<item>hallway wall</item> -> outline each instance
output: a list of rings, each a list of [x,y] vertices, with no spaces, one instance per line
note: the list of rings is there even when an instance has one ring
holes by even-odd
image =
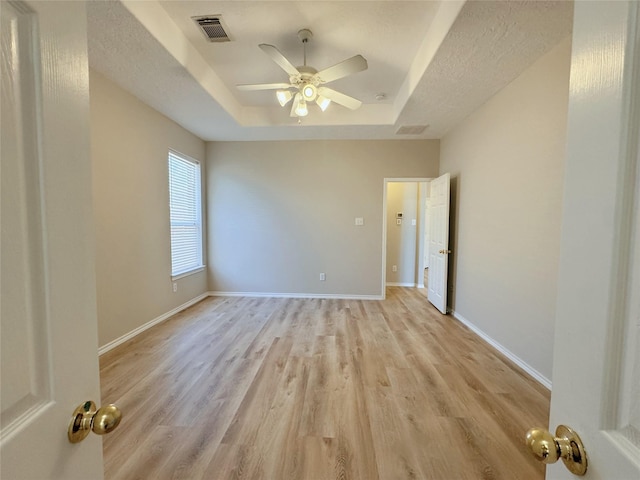
[[[553,355],[553,343],[558,267],[567,117],[571,41],[568,37],[442,139],[440,173],[450,172],[452,179],[452,235],[450,242],[453,253],[450,259],[450,306],[456,316],[465,320],[518,357],[536,371],[550,384]]]

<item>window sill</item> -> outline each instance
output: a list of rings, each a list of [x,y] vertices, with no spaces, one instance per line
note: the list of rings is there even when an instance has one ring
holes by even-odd
[[[203,271],[206,269],[206,265],[202,265],[191,270],[175,275],[171,275],[171,280],[174,281]]]

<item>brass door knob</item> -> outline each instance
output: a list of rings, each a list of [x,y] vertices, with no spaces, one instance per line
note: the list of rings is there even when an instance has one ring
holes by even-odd
[[[97,409],[96,404],[92,401],[87,401],[76,408],[71,419],[68,430],[68,438],[71,443],[77,443],[85,439],[91,430],[98,435],[103,435],[111,432],[118,426],[122,418],[122,414],[119,408],[115,404],[110,404]]]
[[[450,254],[451,252],[451,250],[447,250],[443,249],[444,250],[439,250],[439,253],[442,254]]]
[[[556,430],[556,434],[555,438],[548,430],[541,428],[533,428],[528,431],[526,435],[526,443],[532,453],[537,460],[547,464],[555,463],[561,457],[566,467],[574,474],[580,476],[585,475],[587,468],[587,455],[580,437],[570,428],[563,425],[559,425]]]

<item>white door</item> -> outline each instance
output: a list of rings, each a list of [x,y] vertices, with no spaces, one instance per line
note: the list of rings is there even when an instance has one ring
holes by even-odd
[[[448,264],[449,211],[450,201],[450,174],[447,173],[430,182],[430,199],[431,203],[429,211],[429,231],[430,235],[429,254],[428,299],[441,313],[446,313],[447,303],[447,286]]]
[[[425,213],[423,221],[425,226],[424,239],[423,238],[424,248],[424,264],[425,268],[429,268],[429,250],[430,244],[429,219],[431,204],[429,197],[425,198]],[[427,184],[427,188],[429,188],[429,184]]]
[[[0,6],[1,32],[1,254],[1,401],[0,478],[5,479],[103,479],[101,438],[92,434],[81,443],[71,444],[67,438],[67,431],[74,408],[88,400],[100,401],[97,353],[97,338],[89,133],[89,97],[85,7],[83,2],[1,2]]]
[[[576,431],[583,441],[588,457],[586,479],[625,480],[640,479],[640,231],[640,191],[638,182],[640,122],[640,62],[639,3],[634,2],[575,2],[564,201],[550,424],[552,430],[562,423]],[[547,479],[565,479],[576,478],[559,462],[547,467]]]

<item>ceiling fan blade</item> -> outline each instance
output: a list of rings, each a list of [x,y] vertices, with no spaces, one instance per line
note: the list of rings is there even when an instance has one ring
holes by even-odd
[[[332,89],[326,87],[322,87],[318,89],[318,94],[323,96],[329,99],[334,102],[352,110],[359,108],[362,104],[362,102],[354,98],[344,94]]]
[[[240,90],[262,90],[283,89],[287,89],[293,87],[288,83],[266,83],[264,84],[247,84],[235,85]]]
[[[290,113],[291,118],[292,117],[297,117],[295,111],[298,105],[300,98],[301,94],[298,92],[293,99],[292,105]]]
[[[290,63],[275,46],[267,44],[260,44],[259,47],[268,55],[286,72],[291,76],[294,75],[299,75],[300,73],[297,68]]]
[[[317,73],[315,76],[320,79],[321,83],[327,83],[347,76],[367,69],[368,65],[367,61],[362,55],[357,55],[350,58],[323,70]]]

